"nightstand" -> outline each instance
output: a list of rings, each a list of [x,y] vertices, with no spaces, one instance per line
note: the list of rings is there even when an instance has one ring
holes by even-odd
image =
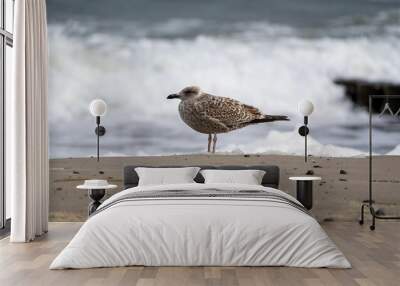
[[[101,204],[101,200],[104,196],[107,189],[113,189],[117,187],[117,185],[112,185],[107,182],[107,180],[85,180],[84,184],[82,185],[77,186],[77,189],[81,189],[86,190],[88,191],[88,195],[91,199],[93,201],[89,204],[88,209],[88,215],[90,216]]]
[[[321,177],[309,176],[301,176],[297,177],[290,177],[289,180],[296,181],[296,194],[297,200],[303,204],[305,208],[309,210],[312,209],[313,203],[313,181],[317,181],[321,180]]]

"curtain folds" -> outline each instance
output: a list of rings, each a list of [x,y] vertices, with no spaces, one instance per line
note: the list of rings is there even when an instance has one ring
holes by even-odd
[[[14,45],[13,51],[14,55],[13,90],[10,100],[10,108],[6,116],[6,123],[8,140],[6,164],[10,169],[7,173],[11,192],[11,233],[10,242],[28,242],[47,231],[48,225],[48,205],[49,183],[48,150],[47,90],[48,57],[46,7],[45,0],[19,0],[15,2]]]

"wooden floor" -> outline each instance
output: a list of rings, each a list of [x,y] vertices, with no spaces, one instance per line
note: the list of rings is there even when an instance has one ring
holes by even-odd
[[[0,286],[35,285],[66,285],[70,286],[79,285],[138,285],[142,286],[159,285],[175,286],[184,285],[254,285],[258,286],[265,285],[369,285],[400,286],[400,224],[396,222],[378,222],[376,231],[372,232],[368,229],[368,225],[360,226],[356,223],[347,223],[331,222],[323,224],[324,228],[351,262],[354,268],[348,270],[332,269],[311,269],[280,267],[134,267],[91,269],[85,270],[48,270],[48,266],[54,258],[58,254],[80,227],[81,223],[50,223],[50,231],[46,236],[32,243],[26,244],[10,244],[7,238],[0,241]]]

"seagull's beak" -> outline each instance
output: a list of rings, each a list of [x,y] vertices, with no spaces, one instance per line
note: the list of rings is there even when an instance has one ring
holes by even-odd
[[[180,95],[176,94],[171,94],[169,95],[168,95],[167,99],[181,98],[180,97]]]

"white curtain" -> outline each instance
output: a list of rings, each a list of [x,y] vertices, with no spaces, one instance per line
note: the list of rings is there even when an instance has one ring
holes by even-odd
[[[6,153],[6,165],[9,170],[6,174],[7,185],[11,188],[11,231],[10,242],[26,242],[30,241],[46,232],[48,228],[48,204],[49,182],[48,151],[47,93],[47,80],[48,58],[47,35],[46,4],[44,0],[15,0],[14,49],[13,91],[10,98],[6,98],[9,107],[6,112],[6,134],[7,138]]]

